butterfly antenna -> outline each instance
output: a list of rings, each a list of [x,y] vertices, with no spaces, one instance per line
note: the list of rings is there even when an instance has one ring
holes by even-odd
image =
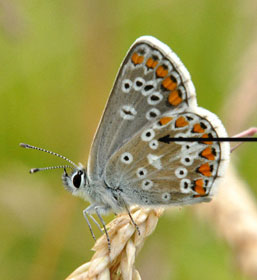
[[[61,158],[68,162],[76,168],[78,168],[78,166],[76,164],[66,157],[54,152],[47,150],[43,148],[36,147],[28,144],[23,143],[19,143],[20,147],[28,149],[32,149],[48,153],[50,154]],[[45,170],[57,169],[58,168],[69,168],[73,169],[74,168],[68,165],[62,165],[60,166],[56,166],[41,168],[32,168],[30,171],[30,173],[33,173]]]
[[[30,171],[28,172],[32,173],[30,174],[35,173],[40,171],[49,170],[61,168],[64,169],[69,168],[73,169],[74,168],[68,165],[62,165],[60,166],[55,166],[40,168],[34,168],[30,169]]]

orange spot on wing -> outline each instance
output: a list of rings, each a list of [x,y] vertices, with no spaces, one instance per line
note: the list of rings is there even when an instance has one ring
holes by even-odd
[[[168,77],[164,79],[162,83],[162,85],[165,89],[170,90],[172,91],[176,89],[177,85],[176,81],[173,81],[175,80],[171,78],[173,77]]]
[[[203,133],[205,131],[198,122],[197,124],[195,124],[193,128],[193,132],[198,133]]]
[[[141,64],[144,60],[144,56],[142,56],[138,55],[135,51],[135,54],[134,52],[131,58],[132,62],[135,64]]]
[[[159,120],[159,121],[161,125],[165,125],[170,122],[173,118],[171,117],[164,117]]]
[[[163,66],[162,65],[158,67],[156,71],[156,75],[159,77],[163,77],[162,78],[166,76],[168,74],[168,70]]]
[[[215,160],[215,155],[214,155],[212,150],[211,147],[209,147],[205,148],[201,153],[201,156],[204,157],[209,160]]]
[[[199,167],[197,171],[201,173],[203,175],[208,177],[212,176],[211,167],[208,163],[205,163],[203,164]]]
[[[138,64],[139,64],[143,63],[144,59],[144,56],[139,56],[138,60]]]
[[[202,143],[210,145],[214,143],[210,141],[202,141]],[[203,133],[202,138],[209,138],[209,135],[208,134],[204,134]]]
[[[203,186],[204,186],[204,182],[203,179],[199,179],[195,181],[195,185],[194,190],[195,191],[200,195],[205,195],[206,192]]]
[[[149,58],[146,63],[146,65],[148,68],[152,68],[152,69],[156,67],[158,63],[159,62],[153,59],[154,58]]]
[[[176,90],[177,91],[173,91],[169,94],[168,99],[168,101],[171,105],[176,106],[180,104],[183,100],[180,95],[178,91]]]
[[[176,120],[175,125],[177,127],[184,127],[188,125],[189,124],[187,120],[182,116],[181,116]]]

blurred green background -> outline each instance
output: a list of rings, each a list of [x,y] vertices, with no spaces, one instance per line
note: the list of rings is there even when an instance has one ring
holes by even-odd
[[[76,162],[86,162],[91,142],[119,66],[128,49],[135,39],[142,35],[153,35],[170,46],[180,57],[190,72],[198,94],[198,103],[219,115],[230,132],[231,122],[221,115],[230,111],[228,95],[233,93],[241,83],[242,60],[257,36],[256,3],[252,0],[241,1],[201,0],[192,1],[188,0],[160,1],[148,0],[128,1],[36,0],[0,0],[0,150],[1,154],[0,201],[0,279],[63,279],[82,263],[90,259],[93,242],[81,211],[89,204],[70,195],[62,187],[60,170],[29,175],[28,169],[64,163],[60,160],[43,153],[18,148],[19,141],[47,148],[65,155]],[[215,229],[196,218],[188,207],[171,214],[167,213],[161,219],[155,232],[147,241],[137,260],[137,266],[143,279],[219,279],[245,279],[237,268],[232,252],[226,243],[217,237]],[[246,144],[232,156],[240,174],[250,184],[253,194],[257,195],[256,165],[257,145]],[[256,111],[244,128],[257,123]]]

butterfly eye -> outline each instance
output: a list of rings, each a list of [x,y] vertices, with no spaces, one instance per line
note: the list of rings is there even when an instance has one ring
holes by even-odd
[[[75,176],[74,174],[74,176],[72,180],[74,187],[79,188],[81,186],[82,176],[83,173],[80,169]]]

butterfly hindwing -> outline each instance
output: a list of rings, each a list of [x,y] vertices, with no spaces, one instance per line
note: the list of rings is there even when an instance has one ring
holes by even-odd
[[[217,181],[222,176],[228,161],[229,155],[229,144],[209,141],[181,142],[169,142],[169,138],[176,137],[210,137],[214,138],[219,137],[226,137],[226,131],[218,118],[210,112],[197,106],[196,110],[191,108],[184,112],[178,113],[167,113],[158,118],[155,122],[144,127],[129,141],[116,152],[112,156],[108,162],[105,171],[105,180],[108,186],[121,190],[121,194],[123,198],[128,204],[151,205],[189,204],[209,200],[214,192]]]
[[[93,143],[91,149],[88,167],[88,175],[91,180],[97,180],[102,176],[104,168],[109,158],[128,141],[136,133],[148,123],[152,123],[166,111],[174,112],[181,112],[190,106],[191,108],[196,107],[195,89],[191,81],[190,75],[175,53],[172,52],[169,47],[153,37],[148,36],[144,36],[135,41],[121,66],[114,85]]]

